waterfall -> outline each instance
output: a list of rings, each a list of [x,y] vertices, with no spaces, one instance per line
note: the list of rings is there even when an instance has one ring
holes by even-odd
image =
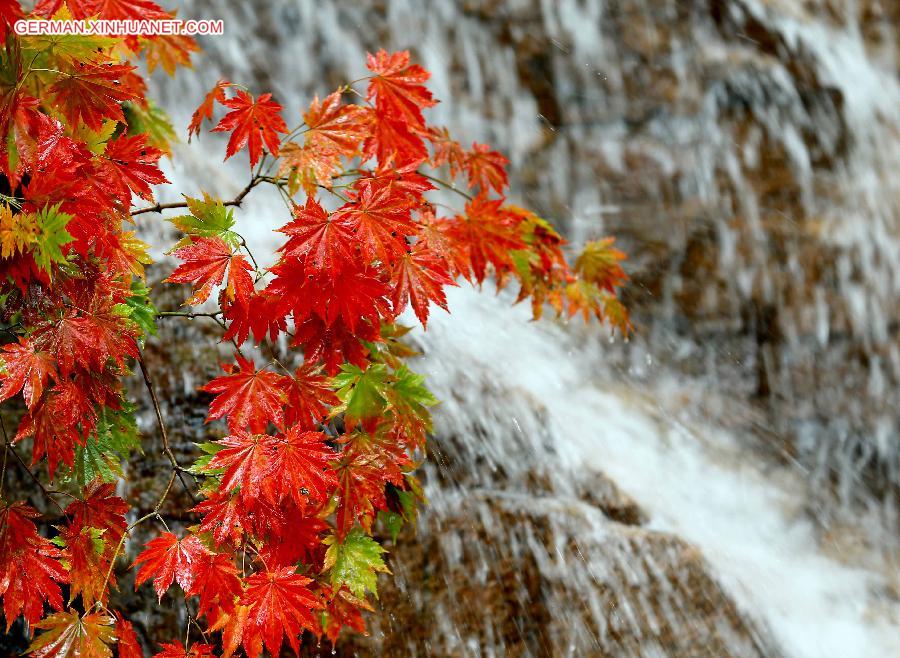
[[[234,4],[221,0],[193,0],[178,10],[181,18],[224,18],[226,36],[204,39],[196,71],[154,80],[152,95],[170,112],[181,135],[204,92],[221,76],[273,94],[293,119],[311,99],[363,75],[366,50],[407,48],[434,74],[430,86],[441,102],[428,117],[467,141],[489,142],[511,157],[511,197],[558,224],[575,243],[607,233],[619,236],[634,280],[626,292],[638,328],[630,342],[613,341],[604,329],[530,320],[508,295],[462,288],[449,291],[450,315],[437,310],[426,332],[413,335],[425,356],[413,363],[439,397],[433,458],[424,468],[428,499],[418,536],[391,546],[399,606],[431,620],[417,631],[387,607],[370,621],[373,637],[359,650],[377,655],[508,655],[685,655],[703,646],[711,655],[900,656],[895,497],[900,480],[900,340],[900,94],[897,8],[877,0],[769,0],[524,0],[316,2],[297,0]],[[246,184],[246,161],[222,162],[224,139],[207,134],[176,149],[161,199],[206,191],[229,198]],[[236,218],[257,255],[272,251],[287,214],[277,195],[256,189]],[[162,224],[143,224],[155,244],[168,244]],[[423,584],[422,570],[433,570],[438,583]],[[488,609],[474,621],[470,606]]]

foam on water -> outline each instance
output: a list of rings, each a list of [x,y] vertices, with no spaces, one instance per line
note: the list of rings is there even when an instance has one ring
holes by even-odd
[[[437,312],[421,340],[427,355],[413,366],[427,374],[429,383],[444,402],[437,412],[437,434],[457,431],[461,415],[497,420],[497,437],[505,436],[510,426],[542,434],[532,455],[500,454],[498,460],[536,460],[563,482],[592,467],[607,473],[651,515],[650,527],[677,534],[698,546],[728,590],[744,608],[760,618],[770,628],[787,655],[812,658],[897,655],[900,650],[900,636],[896,633],[900,604],[879,597],[889,580],[871,555],[852,565],[822,552],[813,528],[801,513],[804,486],[799,472],[780,468],[762,469],[754,454],[748,454],[727,431],[706,426],[702,428],[683,423],[654,398],[674,393],[665,387],[636,390],[597,376],[605,368],[601,341],[574,354],[566,330],[549,321],[530,323],[528,308],[507,306],[509,299],[463,287],[449,291],[450,316]],[[483,379],[508,385],[510,397],[509,409],[478,408],[479,395],[466,396],[464,408],[457,406],[455,388],[468,382],[475,387]]]

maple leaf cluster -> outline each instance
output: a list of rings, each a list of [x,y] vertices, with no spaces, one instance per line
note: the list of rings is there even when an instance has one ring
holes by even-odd
[[[150,583],[160,601],[177,585],[191,608],[191,624],[204,625],[203,642],[162,642],[157,656],[278,655],[285,643],[296,651],[305,631],[334,642],[344,626],[365,633],[363,614],[386,566],[381,539],[414,522],[423,494],[414,472],[433,424],[429,408],[438,402],[404,361],[415,354],[404,342],[403,313],[427,326],[433,304],[447,311],[446,287],[493,278],[499,288],[517,282],[520,300],[530,299],[536,318],[547,305],[559,315],[595,316],[628,331],[628,316],[615,294],[626,278],[611,239],[591,241],[570,268],[564,255],[565,242],[549,222],[506,201],[508,160],[482,143],[464,149],[445,129],[427,124],[424,113],[437,102],[426,85],[430,75],[404,52],[368,55],[364,92],[349,85],[310,103],[297,127],[290,130],[275,99],[221,79],[191,117],[189,138],[225,108],[211,132],[226,134],[225,159],[247,150],[251,181],[235,201],[188,197],[172,223],[185,235],[170,252],[179,262],[166,281],[192,287],[185,305],[217,305],[212,316],[234,348],[234,360],[201,389],[212,397],[207,419],[227,429],[225,437],[202,445],[191,471],[199,485],[194,524],[166,530],[146,543],[133,564],[136,588]],[[131,60],[144,56],[149,69],[187,64],[196,45],[179,37],[15,37],[9,25],[25,14],[16,2],[0,2],[0,31],[8,38],[0,59],[0,155],[0,295],[10,340],[0,347],[0,400],[21,399],[21,420],[8,450],[30,448],[32,461],[68,489],[71,500],[65,508],[44,489],[61,514],[52,527],[29,505],[0,501],[0,590],[7,625],[20,615],[39,632],[30,648],[34,656],[138,656],[143,652],[132,622],[110,607],[110,590],[118,585],[116,562],[133,527],[154,520],[182,468],[169,453],[174,470],[155,509],[127,525],[128,503],[114,493],[122,462],[139,443],[132,406],[121,386],[155,325],[156,312],[143,281],[147,247],[127,227],[133,215],[162,208],[132,209],[136,198],[152,202],[152,186],[167,182],[158,167],[172,129],[149,100]],[[233,209],[252,188],[272,184],[284,199],[289,220],[279,230],[285,237],[272,267],[260,268],[237,229]],[[28,17],[159,18],[170,15],[149,0],[42,0]],[[444,215],[433,198],[440,190],[464,198],[462,211]],[[289,359],[256,363],[262,345],[289,344]]]
[[[0,481],[0,595],[7,627],[20,616],[40,632],[30,650],[37,656],[109,656],[117,643],[121,657],[142,655],[130,623],[107,609],[110,588],[118,584],[113,564],[125,535],[128,504],[113,493],[121,459],[136,445],[136,425],[121,385],[146,333],[152,330],[153,315],[143,280],[148,248],[130,229],[132,202],[152,199],[152,186],[168,182],[157,164],[175,135],[165,117],[145,96],[146,85],[135,64],[142,57],[151,71],[158,65],[171,74],[178,65],[187,65],[195,42],[184,37],[16,36],[11,27],[16,20],[86,18],[173,18],[151,0],[43,0],[28,12],[15,0],[0,3],[0,256],[0,321],[4,331],[0,354],[0,402],[16,399],[6,418],[20,416],[18,427],[6,440],[4,464],[14,461],[11,451],[30,451],[31,466],[45,465],[47,476],[72,496],[68,505],[53,501],[59,513],[51,526],[46,515],[21,502],[6,502]]]

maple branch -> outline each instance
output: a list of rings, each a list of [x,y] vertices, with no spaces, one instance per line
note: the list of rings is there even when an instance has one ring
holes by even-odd
[[[7,461],[9,452],[8,446],[5,447],[2,466],[0,470],[0,498],[2,498],[2,494],[5,483],[5,477],[7,465]]]
[[[425,178],[437,183],[445,188],[458,194],[471,201],[473,201],[475,197],[446,180],[428,174],[417,172]]]
[[[257,272],[261,272],[259,266],[248,245],[245,239],[241,234],[237,234],[241,241],[241,247],[246,251],[252,262]]]
[[[189,204],[185,201],[182,202],[158,203],[152,206],[138,209],[130,213],[132,217],[140,214],[153,212],[158,213],[164,210],[170,209],[187,208]],[[259,175],[254,175],[244,189],[232,200],[222,202],[222,206],[241,206],[243,200],[251,190],[263,180]]]
[[[285,179],[266,175],[262,177],[265,182],[267,182],[276,187],[288,211],[292,213],[292,208],[295,204],[293,202],[289,191],[285,189],[286,187]]]
[[[163,450],[171,463],[174,470],[173,477],[176,475],[187,493],[195,504],[198,502],[196,497],[187,484],[183,476],[183,472],[190,472],[178,464],[177,460],[170,446],[169,440],[157,395],[142,354],[139,354],[138,362],[139,361],[145,385],[150,395],[163,443]],[[169,493],[167,487],[166,495]]]
[[[322,189],[326,190],[346,203],[350,203],[350,199],[340,193],[334,190],[334,186],[330,187],[322,184],[318,184],[317,186]]]
[[[215,318],[222,315],[222,311],[210,312],[193,312],[171,311],[159,311],[156,317],[160,319],[168,317],[180,317],[191,318],[204,317]]]

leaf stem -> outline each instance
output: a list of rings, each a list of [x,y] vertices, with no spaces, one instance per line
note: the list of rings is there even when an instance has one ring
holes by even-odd
[[[470,201],[474,200],[475,197],[461,189],[457,187],[452,183],[443,179],[427,174],[419,172],[425,178],[437,183],[443,187],[462,196]]]

